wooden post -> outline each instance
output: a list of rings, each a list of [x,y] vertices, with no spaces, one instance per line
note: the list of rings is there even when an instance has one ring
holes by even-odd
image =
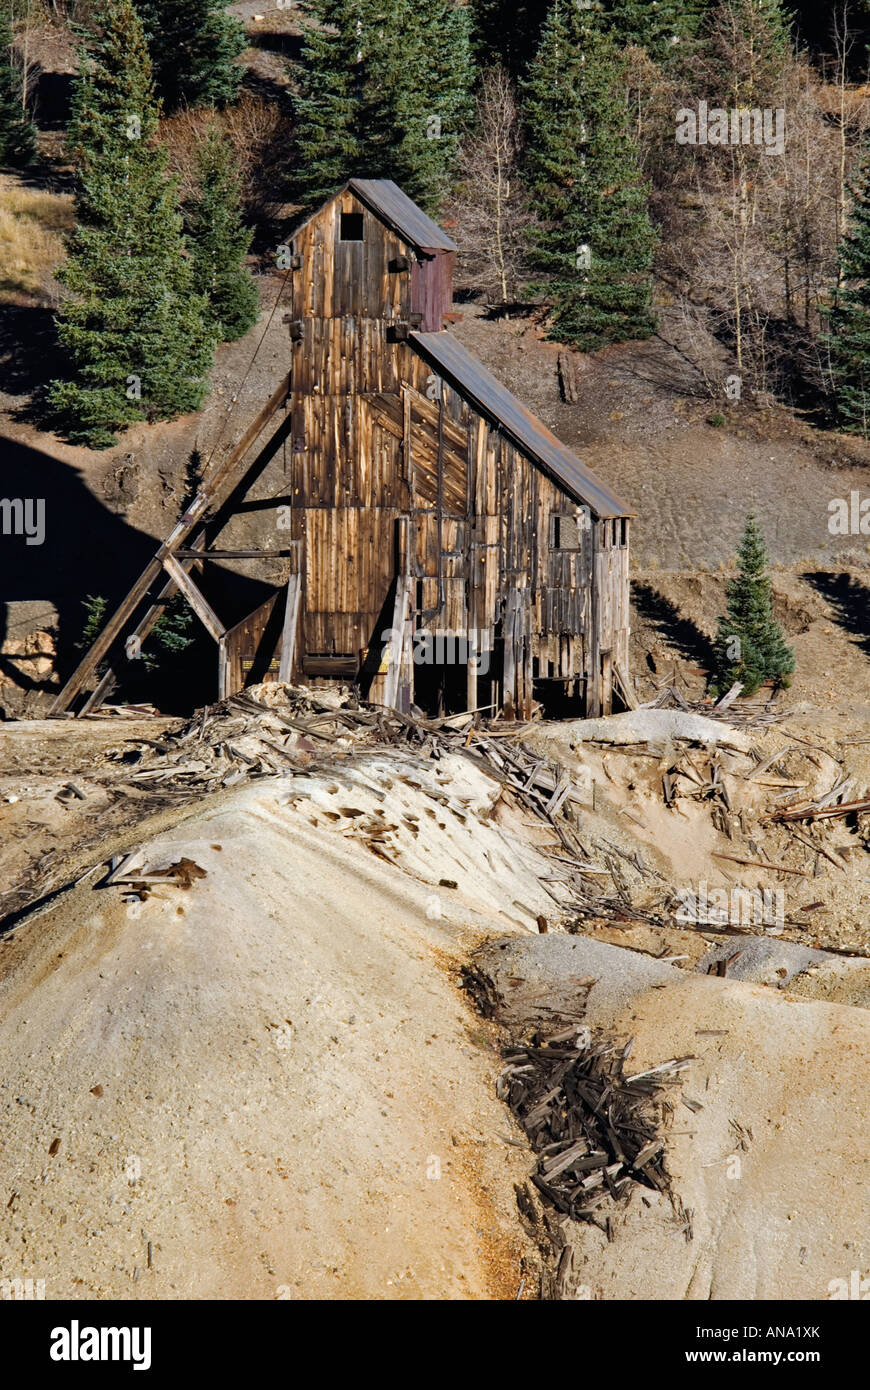
[[[385,682],[384,705],[408,712],[410,706],[410,694],[412,682],[411,638],[411,582],[408,543],[408,517],[399,517],[396,522],[396,591],[391,629],[391,636],[387,656],[388,666]]]
[[[601,715],[610,715],[612,711],[613,679],[612,652],[608,650],[601,653]]]
[[[602,530],[608,524],[600,520],[593,522],[589,638],[586,646],[587,666],[587,683],[586,687],[587,707],[585,712],[587,717],[599,717],[601,713],[601,659],[600,640],[602,616],[600,590],[600,556],[601,552],[600,541]]]
[[[403,462],[405,477],[409,490],[409,494],[413,499],[414,487],[414,481],[412,451],[412,437],[411,395],[408,387],[403,385],[402,392],[403,420]]]
[[[291,574],[288,581],[286,602],[282,635],[282,644],[278,678],[280,682],[291,682],[295,652],[301,592],[301,575],[298,570]]]
[[[507,596],[503,626],[504,651],[502,689],[502,704],[507,717],[514,717],[516,707],[517,651],[516,647],[519,603],[519,592],[512,587]]]
[[[229,687],[229,668],[227,648],[228,635],[224,634],[219,640],[218,646],[219,656],[218,691],[220,700],[227,699],[232,692]]]
[[[477,649],[469,634],[466,645],[467,665],[466,708],[470,712],[477,708],[478,673]]]
[[[533,698],[534,668],[533,663],[534,659],[531,626],[532,613],[531,608],[531,592],[526,588],[521,594],[524,600],[521,612],[522,621],[523,689],[521,712],[523,718],[527,720],[531,718]]]

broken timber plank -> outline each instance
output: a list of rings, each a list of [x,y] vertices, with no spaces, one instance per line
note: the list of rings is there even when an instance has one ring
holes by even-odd
[[[402,574],[398,576],[388,652],[388,669],[386,675],[384,705],[392,710],[398,707],[399,692],[403,650],[405,643],[405,634],[410,615],[411,595],[411,575]]]
[[[200,560],[221,561],[239,559],[252,559],[285,558],[295,553],[295,549],[244,549],[230,550],[210,549],[206,551],[198,552],[190,548],[179,547],[174,553],[178,559],[189,558]]]
[[[815,804],[794,810],[782,810],[774,812],[762,819],[766,821],[779,821],[784,822],[800,820],[816,820],[836,817],[864,811],[870,811],[870,797],[850,802],[843,802],[834,806],[829,806],[819,809]]]
[[[724,859],[746,866],[759,868],[778,873],[785,873],[797,876],[810,876],[806,871],[789,867],[783,865],[722,852],[713,852],[713,857]]]
[[[745,780],[751,781],[756,779],[776,763],[780,758],[784,756],[784,750],[778,750],[762,761],[758,762],[751,771],[745,774]]]
[[[732,686],[714,707],[718,712],[727,709],[737,698],[743,689],[743,682],[735,682]]]
[[[227,633],[219,639],[219,662],[218,683],[219,699],[226,699],[230,694],[229,683],[229,661],[227,647]]]
[[[846,865],[834,852],[821,844],[817,844],[789,825],[788,832],[802,844],[818,855],[820,854],[840,870],[846,872]]]
[[[613,669],[624,700],[629,710],[635,710],[639,707],[635,692],[628,673],[620,662],[614,662]]]

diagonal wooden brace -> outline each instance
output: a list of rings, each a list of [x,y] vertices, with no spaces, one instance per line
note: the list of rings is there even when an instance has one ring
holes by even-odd
[[[169,576],[184,596],[214,640],[219,643],[225,634],[226,629],[193,581],[173,555],[164,555],[163,566]]]
[[[53,703],[49,714],[62,714],[95,674],[136,609],[160,575],[165,557],[174,555],[197,528],[219,492],[277,409],[286,401],[290,388],[290,376],[284,379],[226,458],[219,463],[206,475],[195,498],[83,658]],[[162,602],[172,594],[164,591],[157,605],[152,607],[135,633],[143,640],[160,614]],[[113,680],[111,673],[106,673],[87,703],[86,709],[96,708]]]

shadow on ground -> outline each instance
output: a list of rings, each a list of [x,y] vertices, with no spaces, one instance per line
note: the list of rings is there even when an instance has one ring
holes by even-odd
[[[654,625],[664,640],[675,647],[684,659],[695,662],[706,669],[711,669],[714,655],[713,645],[709,637],[694,622],[683,615],[675,604],[650,585],[636,581],[631,582],[632,600],[640,615],[648,622]]]
[[[35,396],[42,393],[50,380],[61,372],[62,361],[52,309],[28,305],[0,304],[0,393],[14,397]],[[0,267],[0,289],[4,288],[4,274]]]
[[[843,572],[816,571],[804,573],[801,577],[812,586],[833,608],[835,619],[841,627],[851,634],[864,652],[870,655],[870,588],[850,574]]]

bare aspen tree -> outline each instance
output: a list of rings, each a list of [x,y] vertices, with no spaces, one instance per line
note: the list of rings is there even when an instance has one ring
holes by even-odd
[[[833,19],[835,48],[836,78],[839,108],[838,112],[839,156],[838,162],[839,178],[837,208],[837,237],[842,237],[846,231],[847,211],[846,205],[847,161],[847,117],[846,108],[848,59],[852,43],[849,26],[850,12],[848,0],[843,0],[841,5],[835,6]]]
[[[449,204],[448,215],[460,246],[460,270],[469,288],[482,291],[490,302],[505,307],[517,299],[524,270],[525,231],[531,219],[518,173],[520,138],[515,94],[511,79],[505,69],[497,67],[484,72],[478,102],[475,132],[460,153],[460,180],[457,195]]]

